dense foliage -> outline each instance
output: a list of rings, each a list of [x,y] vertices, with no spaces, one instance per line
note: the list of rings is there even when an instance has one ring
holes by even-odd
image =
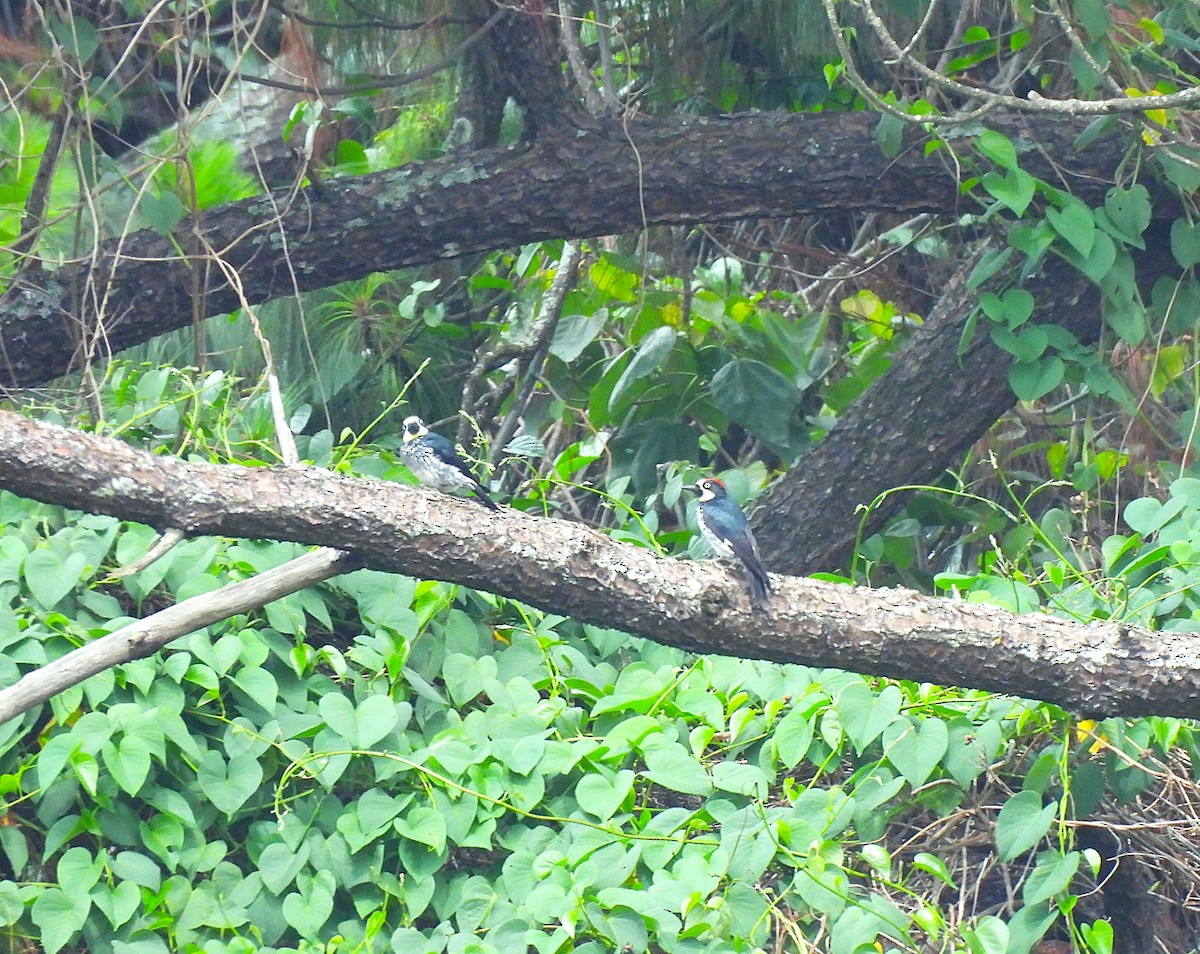
[[[1082,728],[1052,706],[843,673],[686,654],[472,591],[360,570],[181,640],[167,653],[118,666],[55,698],[47,716],[31,713],[4,726],[1,786],[8,806],[0,841],[10,878],[0,883],[0,912],[13,938],[32,935],[50,953],[81,943],[94,952],[303,950],[453,952],[657,950],[744,951],[818,942],[832,951],[915,950],[928,943],[983,952],[1026,951],[1055,922],[1087,951],[1111,951],[1111,932],[1086,901],[1100,873],[1100,853],[1075,844],[1076,824],[1175,775],[1170,753],[1194,748],[1193,730],[1179,720],[1112,721]],[[147,567],[118,581],[103,568],[133,561],[153,540],[148,528],[30,503],[5,493],[1,497],[5,680],[155,608],[276,566],[299,552],[294,544],[194,539]],[[104,405],[109,428],[155,447],[183,433],[196,448],[254,449],[256,394],[243,399],[225,376],[118,367]],[[387,479],[406,479],[388,453],[358,450],[348,466]],[[962,842],[974,819],[995,831],[995,844]],[[963,920],[957,901],[965,891],[984,915]],[[1168,527],[1173,518],[1139,501],[1144,518]],[[1019,858],[1018,872],[1006,887],[995,872]],[[1015,917],[1002,916],[1011,897],[1024,905]]]

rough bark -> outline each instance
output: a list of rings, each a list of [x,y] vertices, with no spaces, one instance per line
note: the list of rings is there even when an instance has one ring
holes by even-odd
[[[605,123],[514,150],[492,150],[329,183],[292,199],[279,193],[205,211],[201,230],[211,246],[237,275],[240,294],[215,269],[200,310],[203,315],[228,313],[246,302],[254,304],[382,271],[538,240],[604,235],[664,223],[687,223],[840,211],[958,212],[972,204],[960,194],[960,170],[941,149],[926,157],[914,131],[895,159],[883,156],[873,136],[877,118],[864,114],[758,115]],[[70,369],[78,341],[97,342],[114,352],[192,321],[192,269],[175,252],[194,226],[184,221],[173,238],[142,231],[99,249],[93,273],[65,271],[13,287],[0,317],[0,387],[40,385]],[[1029,123],[1028,136],[1040,145],[1021,157],[1030,172],[1060,183],[1088,201],[1103,195],[1124,153],[1119,137],[1099,141],[1077,156],[1071,145],[1081,125],[1057,118]],[[993,124],[1016,140],[1026,141],[1023,124],[1000,120]]]
[[[382,481],[349,479],[313,469],[270,469],[194,464],[137,450],[112,440],[30,420],[0,412],[0,482],[11,491],[41,500],[187,532],[290,540],[333,547],[374,568],[460,583],[502,594],[581,621],[616,627],[689,650],[842,668],[944,684],[965,685],[1045,699],[1086,714],[1200,716],[1200,640],[1183,633],[1153,633],[1117,624],[1080,624],[1043,615],[1015,616],[995,608],[924,597],[903,590],[873,591],[779,576],[769,607],[759,612],[749,602],[741,580],[714,565],[657,558],[648,550],[613,541],[582,525],[512,512],[490,515],[473,503]]]
[[[764,561],[771,570],[798,575],[843,568],[862,529],[863,536],[873,533],[908,500],[905,494],[891,494],[867,516],[859,509],[893,488],[933,483],[1016,402],[1007,377],[1013,358],[992,342],[984,320],[963,350],[963,326],[977,306],[978,292],[967,287],[974,257],[955,274],[928,320],[885,373],[839,418],[833,430],[794,467],[764,492],[752,517]],[[1045,275],[1024,285],[1038,302],[1031,320],[1065,326],[1082,342],[1094,342],[1100,331],[1098,291],[1079,272],[1052,258]]]

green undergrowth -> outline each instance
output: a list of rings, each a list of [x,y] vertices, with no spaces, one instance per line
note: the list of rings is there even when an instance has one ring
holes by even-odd
[[[1095,888],[1107,871],[1103,855],[1080,839],[1080,823],[1142,810],[1142,793],[1193,789],[1185,759],[1196,749],[1192,726],[1174,718],[1077,724],[1053,705],[807,667],[692,654],[455,586],[360,570],[178,640],[162,653],[107,670],[0,728],[0,917],[11,948],[99,952],[234,951],[556,952],[949,951],[1024,954],[1044,935],[1072,940],[1076,950],[1106,954],[1114,948]],[[188,539],[136,574],[113,577],[152,545],[150,528],[31,502],[0,492],[0,680],[4,683],[159,608],[282,564],[304,548],[277,542]],[[263,395],[241,393],[223,376],[116,366],[94,427],[136,443],[203,459],[272,462]],[[1162,543],[1114,542],[1112,560],[1136,560],[1147,574],[1176,542],[1161,536],[1192,513],[1190,484],[1157,509],[1139,502],[1130,523]],[[385,451],[337,448],[328,432],[301,438],[301,451],[331,466],[392,480],[403,476]],[[625,539],[657,545],[657,522],[610,486]]]

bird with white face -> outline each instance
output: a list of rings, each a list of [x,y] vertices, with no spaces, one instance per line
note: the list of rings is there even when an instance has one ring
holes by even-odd
[[[729,495],[724,483],[719,478],[709,477],[700,480],[688,489],[699,494],[697,521],[703,537],[718,555],[727,558],[736,558],[744,565],[751,599],[756,603],[765,602],[771,590],[770,579],[758,553],[757,545],[745,515]]]
[[[475,478],[466,462],[448,439],[429,430],[419,416],[413,415],[403,421],[403,444],[399,454],[400,458],[422,485],[429,486],[446,493],[458,491],[471,493],[482,504],[492,511],[500,510],[480,482]]]

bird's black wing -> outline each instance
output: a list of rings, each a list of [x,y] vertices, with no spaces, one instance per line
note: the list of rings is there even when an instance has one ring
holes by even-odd
[[[486,489],[475,477],[465,460],[461,457],[452,443],[446,438],[430,431],[424,438],[427,445],[437,456],[442,461],[458,470],[470,483],[472,491],[479,501],[490,510],[498,512],[499,508],[491,499]]]
[[[735,555],[746,568],[751,595],[754,602],[764,602],[771,589],[770,579],[758,553],[755,539],[747,526],[745,532],[736,534],[728,541]]]

